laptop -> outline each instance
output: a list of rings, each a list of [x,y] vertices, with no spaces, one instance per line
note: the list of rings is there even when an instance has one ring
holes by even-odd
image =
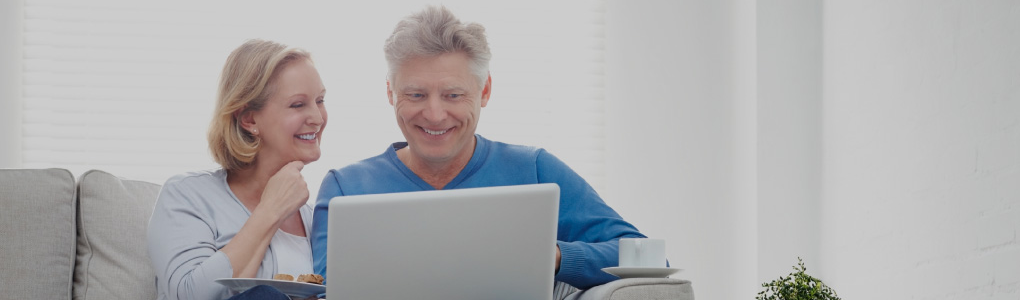
[[[526,185],[334,197],[329,203],[327,274],[326,286],[329,299],[551,299],[553,293],[556,231],[560,188],[555,184],[532,184]]]

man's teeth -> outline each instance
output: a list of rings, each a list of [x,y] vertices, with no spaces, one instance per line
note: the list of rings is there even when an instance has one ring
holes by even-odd
[[[435,131],[424,128],[422,129],[427,133],[431,135],[439,135],[443,134],[448,131],[447,130]]]
[[[307,140],[312,140],[314,139],[316,135],[314,134],[306,134],[304,135],[300,135],[296,136],[300,139]]]

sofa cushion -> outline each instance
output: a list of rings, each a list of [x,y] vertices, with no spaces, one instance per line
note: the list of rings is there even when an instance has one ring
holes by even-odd
[[[148,256],[146,233],[148,222],[158,195],[160,186],[153,183],[121,179],[103,171],[92,170],[82,175],[78,185],[78,212],[77,261],[74,273],[73,299],[156,299],[155,278]]]
[[[693,300],[694,296],[690,281],[686,280],[667,278],[630,278],[616,280],[587,290],[579,291],[565,298],[567,300],[613,300],[640,299],[644,300],[659,299]]]
[[[0,272],[4,273],[0,284],[0,292],[5,299],[71,299],[72,274],[75,256],[75,184],[73,175],[65,169],[0,169],[0,232]]]

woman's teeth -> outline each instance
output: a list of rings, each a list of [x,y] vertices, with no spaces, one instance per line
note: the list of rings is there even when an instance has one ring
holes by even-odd
[[[300,139],[307,140],[311,140],[315,139],[316,134],[307,134],[303,135],[298,135],[296,136]]]

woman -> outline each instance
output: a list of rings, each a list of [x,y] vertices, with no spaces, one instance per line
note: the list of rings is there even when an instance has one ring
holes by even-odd
[[[163,185],[148,228],[149,255],[156,273],[159,299],[223,299],[230,296],[228,288],[213,281],[220,278],[270,278],[279,273],[296,275],[312,273],[311,252],[308,237],[311,221],[311,209],[307,204],[308,190],[300,171],[305,164],[315,161],[320,157],[319,141],[328,118],[323,105],[325,90],[308,52],[266,40],[249,40],[231,53],[222,71],[217,102],[208,137],[211,153],[222,168],[209,171],[193,172],[175,176]],[[286,298],[275,289],[261,287],[233,297],[251,299],[267,290]]]

